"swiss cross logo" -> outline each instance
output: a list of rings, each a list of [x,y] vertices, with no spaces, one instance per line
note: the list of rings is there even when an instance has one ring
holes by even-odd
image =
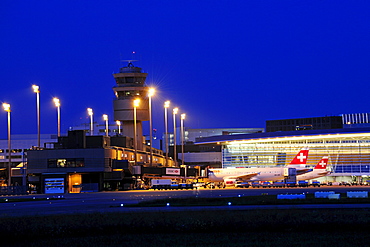
[[[318,165],[322,167],[323,168],[325,168],[326,164],[327,163],[323,160],[321,160],[321,161]]]
[[[297,159],[301,160],[299,161],[302,162],[307,158],[303,153],[299,153],[299,156],[297,156]]]

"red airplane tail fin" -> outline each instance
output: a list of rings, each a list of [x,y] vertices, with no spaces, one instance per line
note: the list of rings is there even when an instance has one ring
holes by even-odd
[[[322,157],[322,158],[314,168],[315,169],[326,169],[328,161],[328,158],[329,157],[326,156]]]
[[[302,166],[305,166],[307,161],[309,149],[307,148],[303,148],[305,149],[300,150],[298,153],[293,159],[290,163],[291,167],[292,165],[296,166],[298,165]]]

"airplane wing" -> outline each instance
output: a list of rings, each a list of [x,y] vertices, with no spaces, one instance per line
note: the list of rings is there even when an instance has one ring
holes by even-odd
[[[298,170],[297,168],[296,173],[297,175],[301,175],[306,173],[312,171],[312,169],[306,168],[302,169],[300,169]]]
[[[238,179],[245,180],[249,180],[253,177],[259,175],[259,173],[250,173],[246,174],[242,174],[237,176],[230,176],[225,179]]]
[[[318,175],[323,176],[330,174],[330,171],[326,171],[318,173]]]

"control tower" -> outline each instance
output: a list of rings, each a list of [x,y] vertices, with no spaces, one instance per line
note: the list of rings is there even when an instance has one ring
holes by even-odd
[[[113,102],[114,115],[114,119],[122,121],[122,130],[124,135],[130,137],[134,138],[134,99],[140,99],[140,103],[136,110],[136,125],[138,141],[137,146],[138,150],[143,150],[143,140],[142,121],[149,121],[149,103],[148,92],[149,88],[144,84],[148,73],[143,73],[141,68],[133,66],[132,61],[128,61],[128,66],[120,68],[120,72],[113,74],[117,85],[112,88],[116,97]]]

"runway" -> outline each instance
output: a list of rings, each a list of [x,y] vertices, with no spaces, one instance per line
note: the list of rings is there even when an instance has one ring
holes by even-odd
[[[345,193],[348,191],[370,191],[370,187],[366,186],[351,186],[353,187],[327,186],[329,187],[311,188],[291,188],[247,189],[211,189],[177,190],[153,191],[155,190],[140,190],[109,192],[83,193],[75,194],[50,194],[0,197],[0,201],[9,198],[36,198],[35,201],[15,202],[10,202],[0,203],[0,217],[42,216],[57,214],[95,213],[118,212],[168,211],[195,210],[241,210],[264,209],[314,208],[370,208],[370,204],[334,204],[294,205],[267,205],[245,206],[234,206],[232,205],[204,207],[173,207],[169,206],[145,208],[133,207],[124,207],[125,205],[151,200],[168,198],[187,197],[229,197],[248,196],[266,194],[272,195],[283,194],[291,194],[314,193],[317,191],[333,191],[336,193]],[[46,200],[36,200],[41,198]]]

